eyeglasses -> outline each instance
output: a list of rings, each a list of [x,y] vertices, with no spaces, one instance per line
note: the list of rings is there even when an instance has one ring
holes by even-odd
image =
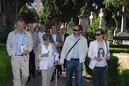
[[[95,34],[95,36],[100,36],[102,34]]]
[[[73,29],[73,31],[78,31],[80,30]]]

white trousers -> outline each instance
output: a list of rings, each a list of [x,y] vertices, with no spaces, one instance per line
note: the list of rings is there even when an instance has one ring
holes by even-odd
[[[14,85],[12,86],[25,86],[26,83],[29,75],[29,57],[25,56],[15,56],[11,57],[11,62],[13,77],[13,83]]]
[[[50,84],[52,76],[54,69],[54,67],[48,67],[48,69],[47,70],[43,70],[41,71],[42,77],[42,86],[50,86]]]

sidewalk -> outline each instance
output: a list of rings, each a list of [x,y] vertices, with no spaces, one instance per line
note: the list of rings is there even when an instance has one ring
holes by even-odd
[[[37,75],[35,79],[33,78],[31,78],[30,82],[25,86],[42,86],[41,83],[41,75]],[[58,85],[56,86],[65,86],[65,74],[63,75],[61,75],[59,79],[58,77]],[[93,86],[92,81],[85,79],[83,79],[83,86]],[[55,81],[52,81],[50,86],[55,86]],[[75,80],[73,77],[73,86],[76,86],[75,83],[74,79]]]
[[[125,69],[129,69],[129,54],[127,53],[114,53],[113,55],[118,57],[119,58],[119,62],[122,68]]]

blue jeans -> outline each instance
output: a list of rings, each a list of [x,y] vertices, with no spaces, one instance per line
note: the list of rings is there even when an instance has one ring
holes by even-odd
[[[104,66],[106,67],[96,67],[92,70],[93,80],[94,86],[109,86],[107,85],[108,83],[108,66]]]
[[[66,61],[66,86],[72,86],[72,82],[73,70],[75,73],[75,78],[76,86],[82,86],[82,68],[83,64],[78,62],[80,61],[78,60],[69,60],[71,61]]]

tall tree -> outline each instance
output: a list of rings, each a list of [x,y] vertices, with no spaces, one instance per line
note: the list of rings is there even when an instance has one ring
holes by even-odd
[[[104,0],[104,5],[105,3],[107,8],[112,5],[113,6],[117,8],[117,9],[121,9],[121,15],[122,13],[121,17],[122,15],[121,24],[121,32],[126,31],[126,25],[127,13],[129,10],[129,0]]]
[[[80,15],[80,10],[85,4],[87,0],[42,0],[43,4],[43,6],[47,8],[49,12],[48,17],[49,20],[53,22],[51,23],[58,23],[59,21],[63,22],[67,22],[71,20],[70,19],[73,17],[75,22],[76,21],[77,21],[79,13]]]
[[[36,11],[34,7],[33,9],[33,7],[28,5],[24,5],[24,7],[23,5],[19,12],[19,14],[18,12],[19,16],[23,18],[26,24],[27,23],[34,23],[38,22],[38,18],[39,20],[38,15]]]
[[[33,2],[35,0],[1,0],[2,4],[2,15],[6,18],[4,19],[5,23],[5,39],[7,37],[8,33],[14,29],[14,24],[17,17],[17,14],[20,8],[27,3]]]

